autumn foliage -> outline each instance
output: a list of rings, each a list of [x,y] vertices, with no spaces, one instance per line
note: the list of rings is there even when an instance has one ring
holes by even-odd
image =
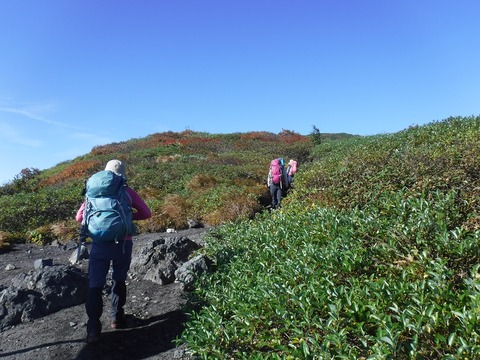
[[[277,157],[294,158],[301,164],[309,163],[312,144],[309,137],[287,130],[280,133],[259,132],[224,134],[209,134],[187,130],[182,132],[166,132],[153,134],[144,138],[109,144],[94,147],[90,153],[43,171],[30,172],[15,183],[0,189],[0,205],[4,209],[0,215],[0,230],[14,234],[16,238],[43,241],[48,239],[73,237],[78,233],[77,224],[71,220],[83,200],[82,191],[86,179],[95,172],[102,170],[106,162],[114,158],[126,162],[128,184],[142,196],[153,211],[153,217],[136,225],[140,232],[156,232],[171,228],[181,229],[188,227],[188,220],[192,219],[207,226],[220,224],[242,218],[252,217],[266,206],[266,177],[270,160]]]

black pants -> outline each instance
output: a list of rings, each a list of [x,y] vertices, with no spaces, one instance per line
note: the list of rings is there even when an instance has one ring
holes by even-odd
[[[280,207],[282,196],[282,190],[280,185],[272,183],[270,186],[270,194],[272,199],[272,203],[271,204],[273,209],[281,208]]]
[[[126,302],[126,283],[125,283],[130,265],[132,249],[132,240],[127,240],[117,243],[93,243],[90,255],[89,264],[89,289],[85,306],[88,317],[87,328],[87,333],[100,333],[102,328],[100,320],[103,310],[103,305],[102,292],[110,266],[112,266],[112,287],[110,313],[111,320],[122,320],[124,315],[124,306]]]

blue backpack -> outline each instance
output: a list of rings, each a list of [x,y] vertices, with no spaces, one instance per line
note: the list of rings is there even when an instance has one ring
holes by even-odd
[[[85,207],[83,215],[83,226],[86,233],[94,242],[117,242],[125,239],[125,237],[133,233],[133,221],[131,203],[131,199],[126,190],[126,180],[122,177],[110,171],[100,171],[89,178],[86,183],[85,194]]]

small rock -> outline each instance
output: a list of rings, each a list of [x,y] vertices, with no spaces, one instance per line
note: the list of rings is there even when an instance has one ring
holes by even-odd
[[[81,244],[79,249],[78,246],[71,254],[69,258],[69,262],[73,265],[74,265],[83,259],[88,259],[89,257],[89,253],[87,247],[88,246],[82,245]]]
[[[188,225],[190,229],[195,228],[201,228],[202,226],[203,225],[198,222],[192,219],[188,219],[190,220],[187,220]]]
[[[56,247],[60,247],[61,245],[58,240],[53,240],[50,245]]]
[[[16,268],[17,267],[13,264],[8,264],[5,268],[6,271],[15,270]]]
[[[53,259],[38,259],[34,261],[34,268],[36,269],[40,269],[44,268],[48,266],[53,266]]]

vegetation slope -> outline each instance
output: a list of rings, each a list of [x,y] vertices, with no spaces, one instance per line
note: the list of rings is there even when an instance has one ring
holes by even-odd
[[[85,179],[113,157],[127,162],[129,182],[146,199],[156,215],[141,231],[155,231],[170,227],[183,227],[190,218],[216,226],[207,239],[207,246],[202,250],[214,260],[215,271],[200,279],[191,299],[191,316],[181,339],[193,353],[203,358],[288,359],[471,359],[480,357],[479,323],[480,312],[479,261],[480,117],[452,118],[392,134],[363,137],[346,137],[317,144],[308,137],[285,131],[279,134],[261,133],[214,135],[192,132],[155,134],[146,138],[94,148],[91,153],[41,172],[27,168],[13,181],[0,189],[0,240],[45,242],[55,238],[75,236],[76,226],[71,220],[82,199],[80,195]],[[262,211],[269,200],[265,185],[266,169],[271,158],[278,156],[298,159],[301,167],[282,209],[271,212]]]
[[[479,262],[480,117],[452,118],[422,126],[415,126],[398,133],[324,142],[312,151],[313,162],[303,167],[296,176],[293,190],[280,210],[258,214],[254,219],[223,225],[210,234],[205,252],[215,260],[216,271],[201,280],[192,302],[191,318],[181,339],[196,354],[206,359],[480,359],[480,303]]]
[[[82,192],[86,179],[95,172],[103,169],[108,160],[115,158],[124,161],[127,166],[128,184],[144,198],[154,214],[149,221],[139,222],[138,227],[140,232],[156,232],[171,228],[182,229],[187,227],[187,221],[191,219],[204,224],[213,226],[239,218],[249,218],[264,208],[269,201],[266,183],[269,161],[274,157],[294,158],[302,165],[310,160],[310,152],[315,142],[311,140],[311,136],[303,136],[287,129],[278,134],[258,132],[227,134],[211,134],[188,131],[177,133],[170,132],[153,134],[144,138],[95,147],[90,153],[42,171],[33,168],[25,169],[9,183],[0,188],[0,248],[16,241],[44,244],[54,240],[66,241],[76,237],[78,233],[78,225],[74,220],[76,210],[83,200]],[[321,135],[326,139],[339,135]],[[340,137],[351,136],[344,134]]]

